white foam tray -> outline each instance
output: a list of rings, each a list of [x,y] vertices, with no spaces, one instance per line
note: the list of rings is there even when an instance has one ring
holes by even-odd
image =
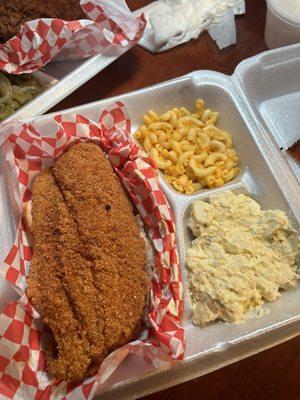
[[[50,87],[28,103],[6,118],[3,122],[8,122],[27,119],[31,117],[41,115],[47,111],[82,85],[113,62],[134,46],[132,44],[122,48],[115,45],[109,45],[102,54],[94,56],[84,60],[51,62],[45,66],[43,70],[35,72],[34,75],[44,83],[47,83]]]
[[[265,52],[242,62],[237,68],[234,75],[235,82],[243,99],[256,122],[260,126],[262,130],[266,130],[273,138],[282,151],[285,157],[296,176],[300,179],[300,165],[286,152],[287,148],[300,139],[300,44],[297,44]]]
[[[197,199],[206,199],[208,194],[228,189],[248,194],[261,204],[262,208],[279,208],[288,213],[297,230],[300,224],[300,190],[297,178],[282,154],[276,141],[280,138],[290,144],[294,139],[286,136],[288,131],[284,130],[279,136],[281,121],[284,117],[283,113],[275,113],[276,105],[281,101],[281,111],[290,106],[290,101],[285,105],[284,100],[295,98],[300,95],[297,91],[299,83],[293,76],[286,75],[285,67],[299,77],[299,70],[292,65],[299,65],[299,45],[278,51],[271,51],[241,63],[232,77],[215,72],[207,71],[197,71],[174,80],[127,94],[74,108],[63,113],[76,112],[95,120],[99,115],[99,111],[115,100],[122,100],[129,111],[134,131],[141,123],[141,118],[150,108],[161,112],[178,105],[193,108],[196,98],[203,98],[209,108],[221,112],[218,125],[232,133],[235,148],[240,159],[241,172],[234,180],[217,189],[201,191],[191,196],[178,194],[168,186],[161,174],[160,183],[170,202],[175,214],[179,254],[183,270],[183,276],[186,290],[185,250],[190,244],[191,238],[186,225],[191,203]],[[153,370],[145,363],[132,356],[114,373],[104,386],[98,389],[98,399],[118,399],[135,398],[202,375],[289,339],[300,333],[300,284],[293,290],[284,292],[278,301],[264,305],[260,314],[253,313],[243,324],[232,324],[220,322],[201,328],[193,326],[191,322],[191,311],[188,299],[188,293],[185,289],[185,311],[183,321],[186,332],[186,356],[184,361],[169,369],[158,371]],[[3,162],[0,151],[0,218],[2,222],[0,232],[0,257],[4,257],[13,242],[15,231],[15,221],[13,209],[9,199],[9,188]],[[43,131],[51,136],[52,128],[51,115],[33,118]],[[0,306],[17,295],[4,283],[0,295]],[[295,127],[300,125],[300,112],[295,119]],[[278,127],[277,131],[265,121],[271,121]],[[269,109],[264,107],[269,100]]]

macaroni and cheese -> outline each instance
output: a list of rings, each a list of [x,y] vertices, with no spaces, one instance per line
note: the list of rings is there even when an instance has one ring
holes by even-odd
[[[151,110],[143,117],[144,124],[135,132],[134,137],[141,143],[143,147],[155,162],[158,168],[164,172],[167,180],[178,192],[190,194],[197,190],[220,186],[234,178],[239,173],[238,158],[235,151],[232,147],[232,138],[230,133],[217,127],[216,124],[218,113],[205,108],[204,100],[198,99],[196,103],[196,108],[194,114],[183,107],[176,107],[160,115]]]

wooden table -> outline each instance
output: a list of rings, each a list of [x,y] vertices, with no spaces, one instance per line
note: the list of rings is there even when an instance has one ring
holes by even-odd
[[[246,58],[266,50],[266,46],[264,42],[264,25],[266,9],[265,0],[247,0],[246,16],[237,17],[237,44],[221,51],[205,32],[196,40],[161,54],[151,54],[138,46],[135,47],[55,107],[52,111],[56,111],[116,95],[171,79],[198,69],[209,69],[218,71],[228,74],[232,74],[237,64]],[[145,397],[144,400],[162,400],[166,399],[179,400],[185,399],[218,400],[300,400],[300,337],[271,349],[197,379],[152,395]],[[128,0],[129,6],[133,9],[139,8],[151,2],[150,0]]]

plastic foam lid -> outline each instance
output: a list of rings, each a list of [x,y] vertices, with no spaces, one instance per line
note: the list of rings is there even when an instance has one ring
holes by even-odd
[[[300,25],[300,0],[269,0],[268,2],[269,6],[273,9],[276,14],[283,19],[286,20],[291,23],[298,24]]]

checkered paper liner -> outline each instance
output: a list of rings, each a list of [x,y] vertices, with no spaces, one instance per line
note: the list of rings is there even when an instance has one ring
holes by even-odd
[[[99,121],[95,122],[76,114],[56,115],[51,122],[54,128],[50,135],[43,135],[43,128],[34,122],[30,124],[14,123],[4,125],[0,132],[2,150],[7,162],[13,195],[20,212],[20,220],[14,245],[0,268],[0,272],[6,280],[13,284],[22,295],[20,300],[10,303],[0,316],[0,398],[17,399],[90,399],[96,388],[106,381],[112,373],[129,354],[134,354],[151,363],[154,368],[166,368],[184,357],[184,330],[180,324],[183,308],[183,290],[181,272],[175,240],[175,229],[172,211],[158,183],[156,166],[144,151],[132,141],[130,134],[130,120],[123,104],[118,101],[100,113]],[[73,143],[86,140],[92,141],[100,146],[107,155],[115,171],[123,183],[139,213],[153,248],[154,258],[150,289],[149,324],[140,335],[139,339],[124,346],[110,354],[103,362],[97,375],[80,383],[72,384],[56,381],[46,371],[46,361],[44,349],[44,342],[49,334],[38,312],[34,309],[26,295],[27,281],[30,268],[31,252],[21,214],[23,204],[31,199],[31,187],[34,177],[45,168],[54,164],[55,159]]]
[[[4,44],[0,44],[0,69],[9,73],[18,74],[25,72],[32,72],[41,68],[51,60],[80,59],[101,53],[112,44],[122,47],[126,47],[135,43],[141,38],[146,24],[145,16],[134,17],[127,6],[125,0],[78,0],[88,19],[71,21],[66,21],[55,18],[42,18],[27,22],[22,26],[19,34],[9,40]]]

